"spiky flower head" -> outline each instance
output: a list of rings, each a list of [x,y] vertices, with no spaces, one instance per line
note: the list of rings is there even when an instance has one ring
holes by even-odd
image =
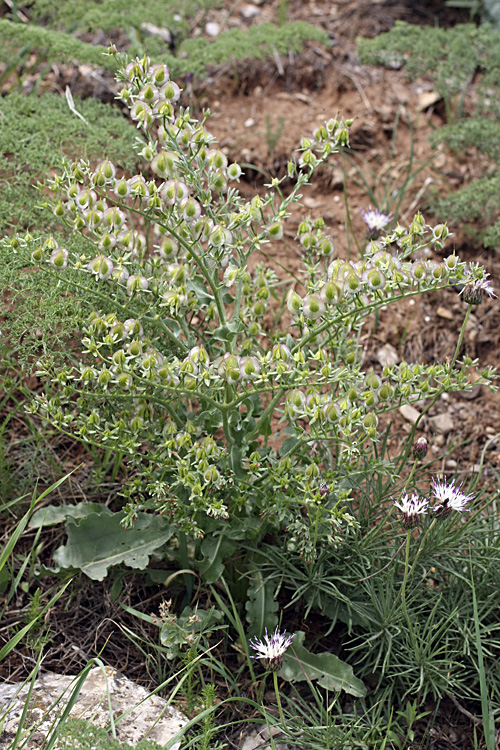
[[[418,516],[425,513],[428,510],[429,502],[427,498],[421,498],[415,491],[410,497],[404,490],[399,502],[395,501],[394,504],[402,513],[402,523],[404,527],[408,529],[413,528],[418,524]]]
[[[283,656],[293,639],[293,635],[287,637],[286,633],[281,634],[277,627],[272,635],[268,635],[266,628],[264,638],[260,640],[256,638],[250,639],[249,644],[257,653],[257,655],[250,657],[256,659],[264,659],[264,665],[267,671],[276,672],[281,668],[283,661]]]
[[[384,228],[388,225],[392,218],[392,213],[386,214],[378,210],[371,207],[371,204],[366,211],[361,208],[361,215],[368,227],[368,232],[369,236],[376,239]]]
[[[412,448],[412,452],[414,457],[418,459],[423,458],[427,455],[428,449],[428,441],[424,436],[420,436],[415,442]]]
[[[496,298],[497,296],[493,291],[491,287],[491,281],[485,278],[480,279],[476,279],[467,283],[460,292],[463,296],[463,300],[468,304],[475,305],[479,305],[483,298],[483,293],[485,293],[491,298]]]
[[[463,512],[468,510],[468,504],[473,498],[473,494],[465,494],[462,490],[462,484],[458,485],[452,479],[449,483],[444,477],[443,480],[433,479],[433,484],[432,493],[437,502],[433,509],[436,514],[443,517],[448,516],[452,510]]]

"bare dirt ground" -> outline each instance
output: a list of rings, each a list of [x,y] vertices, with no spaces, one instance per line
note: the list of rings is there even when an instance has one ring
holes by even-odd
[[[244,164],[247,175],[242,192],[264,191],[269,175],[283,175],[292,149],[322,121],[338,114],[356,120],[352,129],[351,156],[381,197],[389,184],[394,189],[403,184],[413,148],[412,172],[422,167],[403,197],[398,218],[405,224],[419,208],[431,223],[433,219],[425,205],[431,188],[443,193],[475,177],[471,159],[458,162],[448,152],[432,152],[428,139],[432,129],[443,124],[443,106],[433,91],[431,78],[408,83],[402,71],[358,65],[355,37],[376,35],[391,28],[397,19],[419,24],[449,26],[468,20],[468,15],[435,0],[406,1],[388,0],[316,0],[310,1],[256,0],[244,3],[227,2],[225,8],[211,12],[204,20],[225,28],[278,20],[285,11],[287,20],[303,20],[325,28],[332,42],[329,48],[310,42],[300,55],[271,59],[264,63],[243,63],[211,71],[207,80],[191,82],[183,96],[199,111],[209,105],[212,115],[208,126],[232,159]],[[50,617],[52,643],[48,646],[45,667],[55,671],[76,672],[104,646],[103,659],[139,681],[150,683],[154,676],[144,669],[144,657],[120,631],[124,625],[137,629],[138,623],[118,608],[105,584],[84,585],[76,597],[62,602]],[[469,393],[451,395],[437,403],[424,425],[434,456],[441,457],[436,467],[465,479],[474,471],[481,471],[483,481],[491,480],[500,468],[500,448],[493,440],[487,445],[484,466],[478,466],[487,442],[498,433],[498,396],[478,388]],[[412,362],[451,359],[466,307],[453,289],[402,304],[397,312],[381,316],[376,333],[366,343],[366,366],[379,366],[381,348],[389,344],[398,357]],[[354,183],[360,173],[347,160],[337,157],[318,182],[304,191],[304,213],[323,217],[332,232],[338,257],[356,257],[355,236],[361,243],[366,229],[359,212],[370,204],[366,191]],[[500,310],[496,301],[486,301],[472,315],[465,336],[465,352],[478,359],[481,365],[499,365]],[[431,747],[435,750],[472,747],[471,722],[464,715],[465,709],[450,702],[436,723]],[[500,276],[499,257],[465,236],[458,227],[449,226],[455,237],[446,249],[485,265],[495,283]],[[156,612],[162,591],[146,585],[140,576],[127,575],[121,597],[146,612]],[[272,249],[277,262],[293,267],[298,251],[294,238],[299,215],[293,216],[282,244]],[[2,679],[17,680],[33,665],[33,654],[20,649],[0,669]],[[80,463],[81,449],[54,438],[53,449],[65,471]],[[0,628],[0,640],[5,639],[25,602],[20,600]],[[393,420],[401,438],[410,431],[411,424],[399,413]],[[61,542],[61,532],[54,531],[52,542],[46,542],[44,557]],[[64,71],[54,72],[53,87],[64,91]],[[84,472],[73,480],[72,491],[79,497],[78,482],[85,482]],[[204,26],[193,25],[193,34],[204,33]],[[28,545],[33,541],[33,532],[25,538]]]

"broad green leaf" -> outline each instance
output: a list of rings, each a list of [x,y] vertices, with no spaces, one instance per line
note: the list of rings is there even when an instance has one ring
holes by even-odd
[[[123,563],[131,568],[144,569],[148,564],[150,555],[169,540],[173,533],[166,519],[160,516],[153,516],[146,513],[140,513],[133,527],[125,530],[121,524],[124,514],[120,512],[111,514],[103,513],[92,513],[80,520],[69,519],[67,525],[68,539],[67,544],[58,548],[54,554],[54,560],[60,568],[79,569],[93,580],[103,580],[111,566]]]
[[[300,442],[300,438],[294,435],[293,436],[286,438],[283,443],[280,449],[280,456],[283,456],[291,450]]]
[[[268,633],[274,630],[278,621],[276,614],[278,608],[278,604],[275,598],[275,584],[271,581],[264,582],[263,574],[259,571],[254,571],[252,578],[252,582],[248,589],[246,607],[246,618],[249,624],[247,631],[247,635],[251,637],[256,636],[261,637],[267,628]]]
[[[211,536],[204,539],[201,546],[201,550],[204,557],[199,564],[199,571],[205,583],[213,583],[217,581],[223,573],[225,560],[233,553],[236,548],[236,544],[220,535],[216,537]]]
[[[81,502],[75,505],[60,506],[50,505],[40,509],[34,513],[29,523],[29,528],[37,528],[54,525],[65,521],[71,518],[78,519],[83,518],[92,513],[105,513],[109,514],[113,513],[102,503],[86,502]]]
[[[320,686],[329,690],[341,690],[360,698],[366,694],[366,689],[362,681],[354,676],[352,668],[333,654],[326,652],[318,654],[312,654],[302,645],[305,636],[304,632],[300,631],[295,634],[292,644],[284,656],[283,665],[279,673],[280,677],[288,681],[317,680]]]

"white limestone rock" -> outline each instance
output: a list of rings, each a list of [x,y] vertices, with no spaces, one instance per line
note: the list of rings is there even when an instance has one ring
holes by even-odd
[[[156,695],[151,696],[145,688],[136,684],[111,667],[91,668],[69,716],[88,720],[100,728],[108,727],[110,722],[110,706],[115,721],[130,708],[135,707],[123,720],[116,723],[116,733],[118,741],[135,746],[141,739],[149,739],[161,745],[166,744],[189,720],[178,710],[168,705],[165,699]],[[37,728],[29,742],[23,746],[25,750],[34,750],[39,747],[52,728],[54,720],[62,707],[69,701],[79,677],[46,673],[36,680],[31,699],[31,707],[27,726]],[[8,747],[18,729],[29,686],[18,683],[0,685],[0,715],[8,713],[0,735],[0,748]],[[64,695],[55,710],[54,704]],[[173,747],[179,749],[180,742]]]

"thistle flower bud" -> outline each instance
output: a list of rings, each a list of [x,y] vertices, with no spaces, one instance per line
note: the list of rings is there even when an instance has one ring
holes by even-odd
[[[428,443],[427,439],[423,436],[422,436],[416,440],[413,446],[412,450],[413,456],[417,459],[423,458],[427,455],[428,449]]]
[[[498,295],[495,295],[491,287],[491,281],[484,278],[471,281],[466,284],[460,293],[464,301],[468,304],[476,306],[482,302],[484,291],[490,298],[494,298]]]
[[[412,529],[418,525],[418,516],[426,513],[429,506],[429,501],[425,498],[420,498],[418,494],[415,492],[410,496],[404,491],[399,502],[394,502],[394,505],[402,512],[402,525],[407,529]]]

